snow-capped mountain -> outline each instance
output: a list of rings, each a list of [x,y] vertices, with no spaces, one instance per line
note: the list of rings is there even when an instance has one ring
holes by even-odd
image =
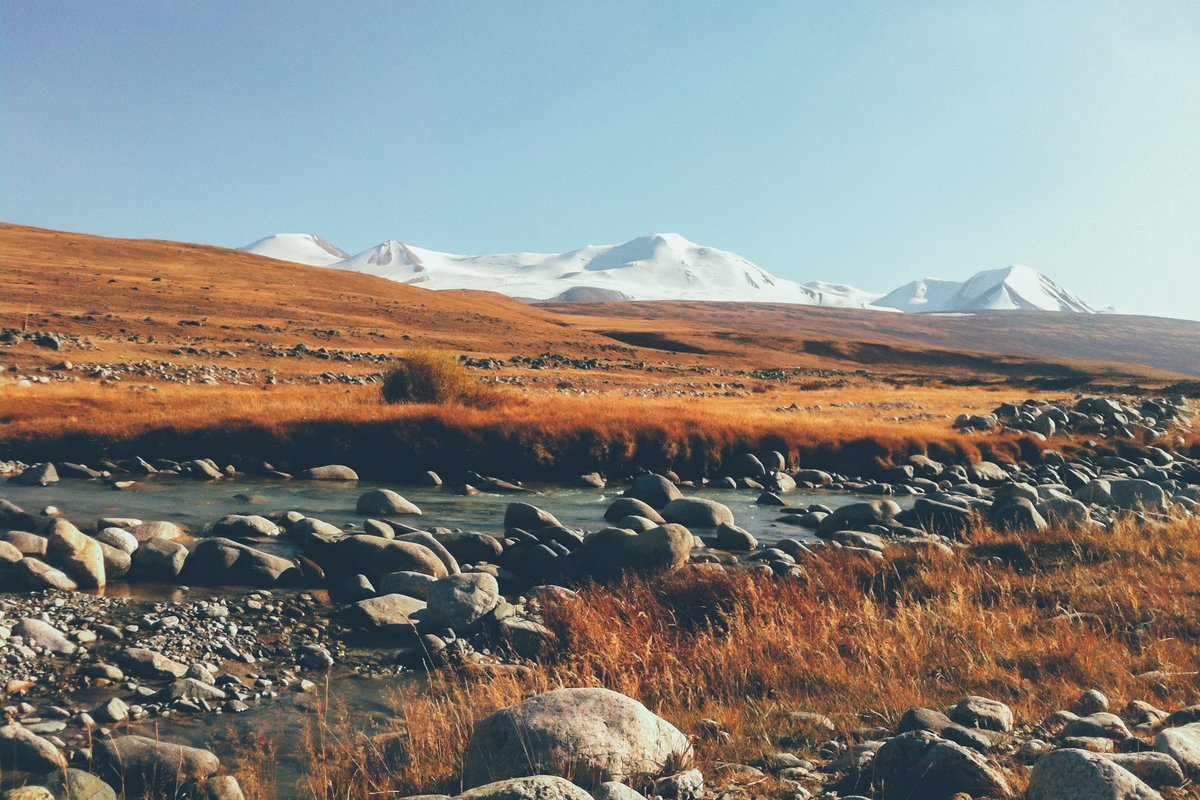
[[[798,283],[776,277],[737,254],[696,244],[675,233],[649,234],[619,245],[591,245],[563,254],[524,253],[470,256],[427,250],[393,239],[332,265],[433,289],[489,289],[516,297],[542,300],[578,296],[618,296],[640,300],[713,300],[821,304],[821,293]]]
[[[307,233],[279,233],[262,238],[240,249],[247,252],[280,260],[317,266],[329,266],[350,256],[346,253],[319,236]]]
[[[696,244],[676,233],[649,234],[618,245],[590,245],[562,254],[530,253],[462,255],[422,248],[399,240],[388,240],[351,257],[313,233],[271,235],[241,249],[273,258],[364,273],[430,289],[484,289],[523,299],[563,302],[614,302],[626,300],[689,300],[781,303],[913,313],[969,313],[998,310],[1036,310],[1096,313],[1083,301],[1031,267],[1014,266],[982,271],[962,282],[928,278],[909,283],[885,295],[838,283],[815,281],[804,284],[775,276],[736,253]]]
[[[995,310],[1038,310],[1095,313],[1086,303],[1031,267],[1014,265],[998,269],[981,271],[963,283],[930,278],[911,282],[874,301],[877,306],[909,312],[932,313],[962,313]]]

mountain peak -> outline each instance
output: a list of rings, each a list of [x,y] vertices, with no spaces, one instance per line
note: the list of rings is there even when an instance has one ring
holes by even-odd
[[[963,313],[998,310],[1034,310],[1094,313],[1090,306],[1035,269],[1022,265],[1010,265],[1004,267],[981,271],[965,281],[958,282],[932,278],[914,281],[899,288],[875,302],[877,306],[911,312],[936,313]]]
[[[275,259],[318,266],[327,266],[349,257],[347,253],[316,234],[308,233],[277,233],[265,237],[241,248],[242,251]]]

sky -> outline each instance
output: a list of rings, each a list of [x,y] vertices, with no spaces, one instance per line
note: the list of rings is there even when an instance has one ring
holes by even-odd
[[[240,246],[273,232],[314,232],[353,254],[390,238],[452,253],[559,252],[667,230],[736,253],[783,277],[842,282],[881,292],[922,276],[964,279],[979,270],[1020,262],[1039,269],[1092,304],[1131,313],[1200,318],[1200,5],[1191,0],[1021,2],[690,1],[242,2],[0,0],[0,220],[58,229]]]

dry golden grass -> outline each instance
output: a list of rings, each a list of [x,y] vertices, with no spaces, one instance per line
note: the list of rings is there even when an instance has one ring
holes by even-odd
[[[951,418],[964,410],[985,410],[1023,396],[1008,389],[897,387],[882,395],[875,387],[820,389],[801,394],[772,388],[748,396],[695,399],[560,395],[497,388],[503,401],[487,410],[459,405],[388,404],[381,401],[377,387],[348,388],[289,386],[266,388],[163,385],[157,392],[85,384],[62,384],[24,388],[0,387],[0,450],[7,458],[87,460],[103,455],[205,456],[223,460],[248,455],[300,466],[336,461],[382,477],[398,477],[396,452],[410,453],[405,470],[486,468],[517,477],[565,477],[595,468],[619,473],[635,465],[674,469],[691,476],[713,471],[724,456],[743,450],[782,450],[803,466],[870,465],[915,452],[959,460],[986,457],[1010,460],[1037,449],[1033,441],[1013,436],[970,437],[951,430]],[[801,400],[801,411],[778,412],[777,407]]]
[[[974,545],[957,555],[908,555],[883,563],[848,554],[829,553],[807,563],[805,579],[789,583],[744,572],[722,574],[692,569],[661,580],[634,579],[614,587],[591,586],[578,601],[550,610],[548,622],[558,638],[554,656],[544,665],[510,671],[463,673],[440,669],[419,685],[396,693],[394,724],[367,732],[332,710],[313,723],[311,773],[303,794],[320,799],[457,791],[463,750],[475,720],[531,694],[561,686],[604,686],[637,698],[687,732],[702,718],[715,719],[733,735],[729,744],[698,743],[698,756],[711,781],[723,782],[715,763],[751,760],[782,749],[811,755],[818,742],[787,727],[781,713],[802,709],[827,714],[843,733],[857,728],[890,727],[913,705],[941,706],[973,693],[1008,702],[1020,722],[1035,723],[1092,687],[1104,690],[1118,707],[1137,698],[1171,710],[1196,702],[1200,661],[1200,521],[1190,520],[1146,528],[1124,521],[1111,532],[1057,530],[1029,536],[976,530]],[[1020,787],[1028,771],[998,756]],[[1167,796],[1200,797],[1194,787]],[[1156,670],[1158,679],[1137,677]]]

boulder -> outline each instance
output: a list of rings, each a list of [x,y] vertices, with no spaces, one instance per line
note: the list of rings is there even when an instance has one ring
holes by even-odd
[[[154,539],[162,539],[170,541],[177,541],[185,536],[183,529],[174,523],[166,521],[146,521],[134,527],[130,532],[139,543]]]
[[[564,778],[550,775],[538,775],[494,782],[471,789],[457,796],[454,800],[594,800],[589,793]]]
[[[172,791],[181,785],[197,783],[213,775],[220,767],[219,761],[214,754],[206,750],[166,742],[142,736],[128,735],[99,741],[94,748],[95,766],[104,774],[112,775],[119,787],[129,792],[151,787]]]
[[[210,532],[212,536],[234,538],[276,537],[280,535],[282,531],[274,522],[262,516],[256,515],[228,515],[218,520],[213,526]]]
[[[1043,531],[1048,528],[1048,524],[1038,511],[1034,503],[1024,497],[1011,497],[994,504],[988,514],[989,523],[1000,531]]]
[[[751,534],[743,529],[732,524],[723,523],[717,526],[716,536],[717,544],[721,548],[732,551],[745,552],[754,550],[758,544],[757,539]]]
[[[1040,757],[1034,765],[1026,794],[1026,800],[1162,800],[1161,795],[1134,775],[1105,756],[1079,749],[1067,748],[1052,751]]]
[[[71,768],[64,771],[58,771],[47,774],[35,779],[34,783],[48,790],[55,799],[62,800],[116,800],[116,793],[111,787],[99,778],[81,770]]]
[[[363,494],[359,497],[356,506],[356,513],[363,515],[395,516],[412,515],[418,516],[422,514],[422,510],[393,490],[386,489],[374,489]]]
[[[949,710],[948,715],[951,720],[967,727],[972,727],[1001,732],[1009,732],[1013,730],[1014,719],[1011,709],[999,701],[977,696],[969,696],[958,703]]]
[[[353,604],[348,611],[353,624],[367,633],[388,637],[399,637],[415,635],[417,626],[426,610],[426,602],[400,594],[390,594],[363,600]]]
[[[969,480],[973,483],[984,485],[992,485],[1006,483],[1009,479],[1009,473],[1001,466],[993,462],[982,461],[970,466],[967,470]]]
[[[691,532],[684,526],[677,524],[666,524],[634,536],[624,541],[622,562],[625,567],[648,573],[669,573],[677,570],[686,564],[696,541]]]
[[[131,556],[123,550],[95,540],[102,551],[106,581],[123,577],[129,572],[132,562]]]
[[[426,548],[435,554],[442,562],[448,574],[452,575],[460,572],[460,566],[457,559],[441,541],[431,533],[424,531],[415,531],[395,536],[396,541],[413,543]]]
[[[126,649],[119,654],[119,659],[124,667],[126,673],[137,677],[154,679],[180,679],[187,673],[187,666],[171,659],[156,651],[145,648],[135,648]]]
[[[715,501],[702,498],[688,497],[681,497],[666,504],[661,510],[662,517],[669,523],[674,523],[690,527],[705,528],[715,528],[722,524],[733,525],[735,521],[732,511],[725,505]]]
[[[191,583],[207,585],[238,585],[268,587],[284,584],[297,584],[302,582],[302,575],[296,564],[289,559],[271,554],[232,540],[218,537],[204,540],[197,544],[186,560],[183,575]]]
[[[463,786],[472,788],[508,778],[545,774],[566,777],[588,789],[607,781],[659,777],[672,774],[691,765],[692,753],[688,738],[668,722],[655,715],[637,701],[613,691],[596,688],[564,688],[540,694],[498,712],[478,723],[466,748],[463,771]]]
[[[504,528],[508,530],[517,528],[529,531],[534,531],[548,527],[562,527],[561,523],[551,514],[528,503],[514,502],[507,506],[504,518]]]
[[[494,536],[475,532],[457,532],[445,534],[437,534],[435,538],[447,549],[460,564],[477,564],[483,562],[495,563],[503,553],[503,546],[500,540]]]
[[[8,482],[16,485],[31,486],[45,486],[59,482],[59,476],[53,463],[49,462],[29,467],[20,473],[9,478]]]
[[[95,538],[101,542],[131,555],[139,546],[138,540],[130,533],[123,529],[115,527],[106,527],[97,532]]]
[[[67,520],[57,519],[50,527],[47,533],[47,558],[73,579],[81,588],[103,588],[106,584],[106,574],[104,564],[104,554],[99,542],[87,536]]]
[[[31,591],[39,591],[45,589],[51,589],[63,591],[73,591],[77,589],[77,583],[64,573],[40,560],[32,557],[25,557],[12,566],[10,576],[13,588],[21,588]]]
[[[1160,731],[1155,738],[1154,751],[1168,755],[1178,763],[1187,777],[1194,782],[1200,782],[1200,723],[1192,723],[1178,727],[1166,728]]]
[[[380,594],[400,594],[422,600],[427,599],[429,587],[439,580],[428,574],[408,571],[400,571],[383,576],[378,583],[377,588]]]
[[[330,554],[334,560],[331,566],[343,574],[361,573],[367,575],[373,582],[392,572],[405,571],[421,572],[437,578],[447,577],[448,571],[442,560],[430,549],[420,544],[360,534],[347,537],[333,546]]]
[[[27,645],[40,648],[56,655],[72,655],[77,651],[78,647],[67,639],[63,633],[45,621],[33,618],[22,618],[11,628],[11,635],[20,636]]]
[[[357,473],[349,467],[341,465],[325,465],[304,470],[299,474],[299,478],[310,480],[353,481],[359,480]]]
[[[924,730],[905,733],[890,739],[879,748],[874,760],[873,780],[882,791],[883,800],[909,800],[916,797],[947,798],[960,792],[975,797],[1006,798],[1014,795],[1002,774],[988,764],[986,759],[974,751]]]
[[[643,501],[630,497],[622,497],[614,500],[605,512],[605,520],[611,523],[618,523],[623,519],[630,516],[640,517],[648,519],[657,524],[663,524],[667,521],[652,507]]]
[[[625,492],[624,496],[640,500],[655,509],[661,509],[671,502],[683,496],[679,489],[667,478],[658,474],[650,473],[640,476],[634,480],[630,488]]]
[[[152,538],[142,542],[132,557],[132,570],[139,579],[151,581],[175,581],[183,571],[189,553],[185,546],[177,542],[159,538]]]
[[[1111,481],[1111,494],[1113,504],[1118,508],[1128,510],[1144,509],[1151,511],[1164,511],[1169,504],[1166,493],[1162,487],[1157,484],[1146,480],[1136,479],[1127,479]]]
[[[498,605],[501,599],[498,583],[492,575],[484,573],[470,573],[455,575],[440,579],[427,588],[427,609],[422,624],[424,628],[431,630],[449,628],[458,633],[464,633],[474,629],[480,621]]]
[[[1153,788],[1176,787],[1184,784],[1185,776],[1179,762],[1171,756],[1161,752],[1151,751],[1145,752],[1114,753],[1106,756],[1109,760],[1125,769]]]
[[[11,723],[0,727],[0,765],[7,769],[38,773],[62,770],[66,768],[68,762],[62,752],[51,742],[15,723]]]

